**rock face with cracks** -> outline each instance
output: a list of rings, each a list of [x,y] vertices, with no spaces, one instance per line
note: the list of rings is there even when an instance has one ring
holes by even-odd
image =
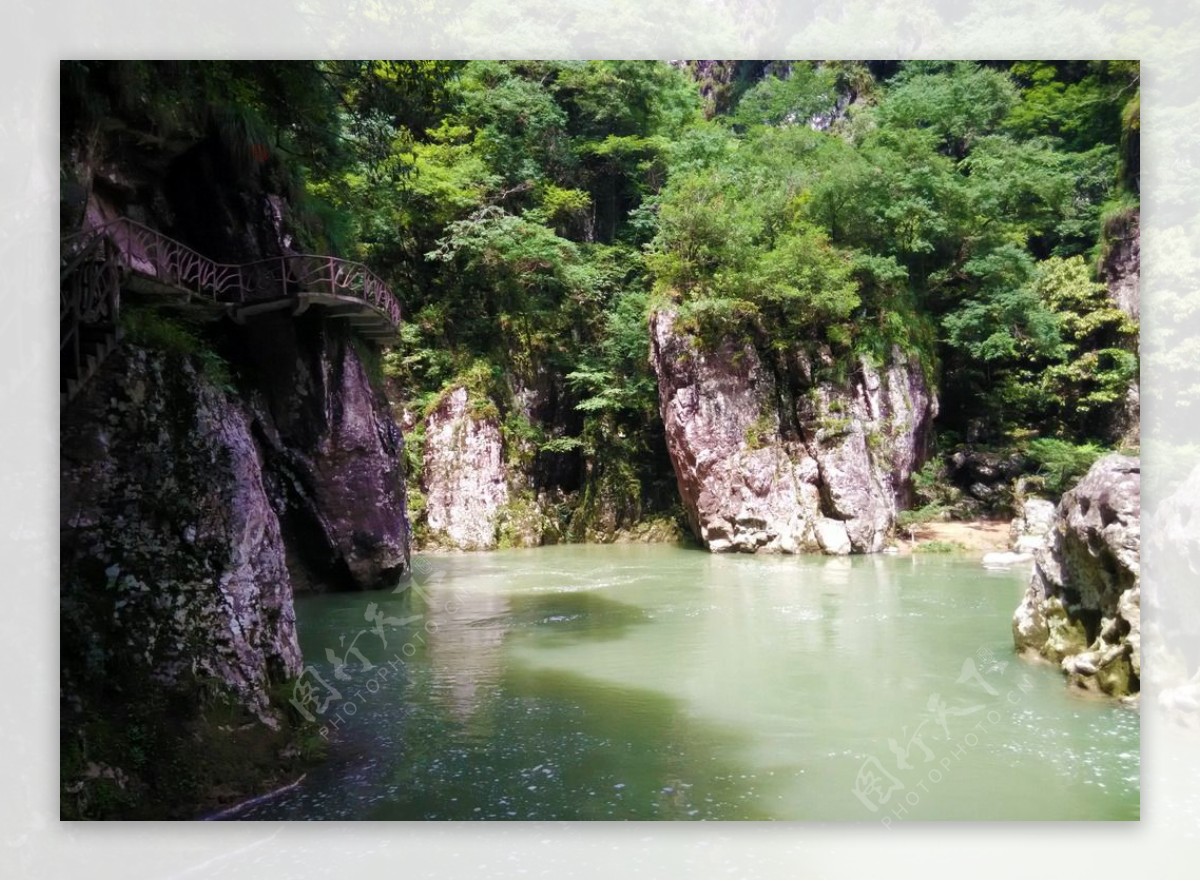
[[[63,817],[176,817],[277,784],[301,762],[302,722],[288,703],[303,665],[296,635],[293,594],[305,590],[354,590],[397,586],[408,568],[410,542],[403,477],[403,438],[368,367],[377,356],[320,308],[255,315],[242,324],[201,309],[177,291],[141,289],[122,281],[120,324],[127,336],[64,410],[61,423],[61,764]],[[119,135],[99,133],[64,152],[63,174],[74,182],[78,211],[64,212],[64,233],[88,218],[126,217],[160,230],[218,262],[240,264],[281,257],[293,247],[284,200],[269,192],[270,176],[237,177],[217,143],[205,137],[153,162]]]
[[[252,418],[247,408],[205,381],[186,361],[128,347],[64,417],[62,430],[61,553],[65,693],[86,686],[83,680],[108,678],[113,685],[135,667],[148,679],[169,689],[200,679],[217,681],[270,727],[278,724],[268,699],[271,685],[297,675],[302,665],[280,523],[266,491],[262,457],[253,438]]]
[[[1038,552],[1030,584],[1012,622],[1016,649],[1060,664],[1073,685],[1119,697],[1139,692],[1141,672],[1140,566],[1140,460],[1114,453],[1097,461],[1079,483],[1062,497],[1046,547]]]
[[[499,517],[509,501],[508,477],[504,459],[503,437],[498,420],[486,414],[473,412],[467,388],[459,387],[448,392],[427,417],[422,486],[426,496],[426,526],[433,541],[463,550],[491,549],[497,546]]]
[[[247,361],[245,372],[253,376],[253,388],[247,395],[265,460],[268,485],[287,540],[289,568],[297,591],[373,589],[395,586],[408,568],[410,541],[402,465],[404,440],[384,398],[370,380],[359,345],[343,330],[313,313],[296,318],[287,315],[238,328],[240,349]]]
[[[1140,214],[1134,212],[1111,223],[1106,230],[1107,243],[1100,266],[1100,275],[1113,302],[1134,321],[1140,320]],[[1112,439],[1121,446],[1137,446],[1140,436],[1140,391],[1136,378],[1127,390],[1123,406],[1110,429]]]
[[[652,363],[658,377],[660,410],[683,505],[694,533],[711,551],[865,553],[881,551],[892,529],[898,504],[906,497],[911,476],[926,457],[936,402],[917,359],[894,348],[885,364],[877,366],[862,358],[848,380],[838,382],[816,379],[812,363],[796,352],[783,370],[766,364],[752,344],[727,338],[711,349],[680,328],[677,313],[662,310],[651,317]]]

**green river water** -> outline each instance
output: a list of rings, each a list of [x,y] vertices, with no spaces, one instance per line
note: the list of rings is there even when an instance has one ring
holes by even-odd
[[[1029,571],[988,571],[966,555],[837,558],[718,555],[666,545],[572,546],[415,558],[415,587],[405,593],[329,594],[297,601],[298,625],[312,692],[297,692],[305,710],[337,735],[328,759],[295,787],[238,815],[258,819],[811,819],[897,824],[922,819],[1136,819],[1139,815],[1139,723],[1136,711],[1070,693],[1057,669],[1015,659],[1009,625]]]

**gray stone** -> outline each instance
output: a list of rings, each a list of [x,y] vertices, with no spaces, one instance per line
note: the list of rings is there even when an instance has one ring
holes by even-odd
[[[1107,245],[1100,269],[1101,280],[1106,284],[1110,299],[1135,322],[1140,319],[1140,215],[1135,212],[1127,218],[1109,226],[1106,230]],[[1130,384],[1122,407],[1110,429],[1110,436],[1117,445],[1128,447],[1138,446],[1140,437],[1140,394],[1136,378]]]
[[[1042,549],[1046,546],[1047,540],[1045,536],[1023,535],[1018,537],[1013,546],[1013,551],[1018,554],[1031,558],[1038,551]]]
[[[1046,547],[1037,553],[1029,587],[1012,620],[1016,648],[1060,662],[1075,684],[1119,697],[1140,687],[1140,466],[1137,459],[1113,454],[1099,460],[1059,504]]]
[[[408,568],[410,549],[403,471],[403,437],[382,394],[374,388],[355,346],[345,333],[324,324],[319,315],[256,322],[246,327],[244,348],[259,377],[249,401],[255,418],[256,434],[263,449],[267,483],[287,532],[296,537],[289,541],[289,566],[296,590],[373,589],[395,586]]]
[[[1087,676],[1094,675],[1099,668],[1099,652],[1084,652],[1079,654],[1067,656],[1061,662],[1062,668],[1066,673]]]
[[[820,546],[827,553],[833,555],[845,555],[851,553],[852,545],[849,535],[843,522],[826,518],[819,518],[816,527],[817,535]]]
[[[1049,534],[1054,525],[1056,514],[1056,506],[1049,500],[1033,497],[1024,501],[1018,514],[1013,520],[1010,527],[1010,545],[1013,550],[1031,554],[1046,546]]]
[[[1109,231],[1110,241],[1101,268],[1101,279],[1106,283],[1110,297],[1119,308],[1133,319],[1138,320],[1140,313],[1140,218],[1136,212],[1118,228]]]

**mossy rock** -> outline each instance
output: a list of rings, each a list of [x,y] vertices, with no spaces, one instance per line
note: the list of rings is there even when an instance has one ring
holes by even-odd
[[[1132,686],[1134,679],[1132,667],[1128,657],[1123,655],[1108,664],[1101,667],[1095,675],[1095,681],[1101,691],[1106,694],[1115,697],[1123,697],[1134,692]]]
[[[504,548],[536,547],[541,545],[545,528],[545,518],[536,500],[529,496],[523,494],[513,497],[501,510],[497,518],[497,547]]]
[[[1055,662],[1060,662],[1066,657],[1084,652],[1088,646],[1087,634],[1082,622],[1071,618],[1060,599],[1055,597],[1046,600],[1043,611],[1048,631],[1048,637],[1041,651],[1046,658]]]
[[[168,689],[138,677],[139,701],[114,703],[115,695],[95,696],[74,706],[90,708],[82,714],[68,706],[63,710],[70,719],[62,731],[60,774],[60,819],[192,819],[232,805],[290,781],[325,757],[326,743],[317,733],[317,727],[301,718],[288,704],[293,682],[285,682],[272,689],[271,700],[274,727],[252,714],[232,695],[213,691],[213,683],[193,682],[187,686]]]

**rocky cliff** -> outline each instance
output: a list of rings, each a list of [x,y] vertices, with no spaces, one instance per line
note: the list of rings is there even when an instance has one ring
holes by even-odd
[[[410,562],[402,460],[404,440],[371,376],[376,354],[315,307],[302,315],[276,311],[241,324],[189,310],[178,294],[122,291],[123,342],[63,412],[61,450],[62,812],[67,817],[184,816],[266,786],[294,771],[301,758],[302,726],[287,710],[292,680],[302,671],[292,602],[294,591],[384,588],[398,585]],[[219,144],[204,141],[150,166],[113,145],[63,164],[81,190],[81,210],[71,216],[128,216],[174,235],[213,259],[238,263],[278,256],[289,250],[285,203],[266,189],[265,175],[238,184],[225,174]]]
[[[426,497],[425,524],[428,543],[464,550],[494,549],[498,542],[499,518],[509,501],[508,472],[505,466],[503,438],[494,406],[489,412],[476,412],[466,387],[457,387],[446,394],[426,418],[422,490]]]
[[[1017,516],[1010,523],[1010,547],[1013,552],[1020,554],[1032,554],[1046,547],[1057,518],[1057,508],[1053,502],[1042,498],[1030,497],[1022,502]]]
[[[1139,691],[1141,671],[1140,604],[1140,460],[1112,453],[1096,462],[1081,481],[1061,499],[1047,546],[1037,553],[1030,584],[1012,622],[1016,649],[1060,664],[1073,685],[1119,697]]]
[[[85,668],[65,667],[67,678],[97,673],[109,664],[142,667],[148,676],[165,685],[176,685],[185,677],[214,679],[228,686],[268,725],[278,725],[267,696],[270,684],[299,674],[301,658],[295,632],[291,590],[279,521],[266,493],[261,455],[252,436],[252,418],[247,408],[206,381],[186,359],[158,355],[127,346],[62,419],[61,555],[65,658],[87,657]]]
[[[409,409],[401,418],[423,441],[418,485],[414,486],[416,542],[423,548],[467,550],[536,546],[564,541],[609,542],[673,542],[681,537],[670,508],[674,500],[673,481],[647,479],[645,452],[621,448],[625,435],[611,426],[601,439],[589,437],[594,449],[584,454],[582,418],[574,402],[548,370],[526,370],[524,375],[508,370],[497,372],[484,390],[476,380],[449,384],[420,418]],[[653,466],[662,476],[666,451]]]
[[[382,394],[372,383],[363,359],[373,357],[345,331],[314,312],[298,318],[287,315],[261,319],[242,328],[232,329],[250,387],[247,398],[255,417],[255,428],[267,465],[267,483],[289,540],[289,569],[299,590],[366,589],[394,586],[407,570],[410,550],[402,463],[404,439]]]
[[[302,671],[293,604],[294,591],[396,586],[408,566],[408,539],[400,458],[402,439],[370,383],[353,345],[314,318],[294,336],[262,326],[259,356],[271,361],[269,338],[298,357],[278,362],[276,374],[259,372],[252,357],[232,365],[238,380],[206,375],[203,358],[125,343],[63,414],[61,458],[62,689],[64,816],[175,816],[268,786],[297,767],[300,735],[286,709],[292,680]],[[159,776],[166,766],[178,771],[177,780]]]
[[[297,757],[294,733],[275,691],[301,670],[283,535],[268,493],[249,408],[208,381],[188,359],[125,346],[63,416],[61,485],[62,807],[63,817],[180,816],[225,794],[235,795],[286,775]]]
[[[809,361],[795,354],[786,373],[780,377],[748,342],[726,339],[711,350],[677,327],[677,314],[662,310],[651,317],[652,362],[658,377],[660,410],[683,504],[694,534],[712,551],[866,553],[882,550],[892,528],[899,501],[904,501],[912,472],[924,461],[937,404],[917,360],[896,350],[881,368],[862,358],[850,377],[841,382],[818,379]]]
[[[1100,270],[1101,279],[1107,285],[1110,296],[1119,308],[1136,321],[1140,317],[1140,217],[1136,211],[1109,224],[1105,229],[1106,247]]]

